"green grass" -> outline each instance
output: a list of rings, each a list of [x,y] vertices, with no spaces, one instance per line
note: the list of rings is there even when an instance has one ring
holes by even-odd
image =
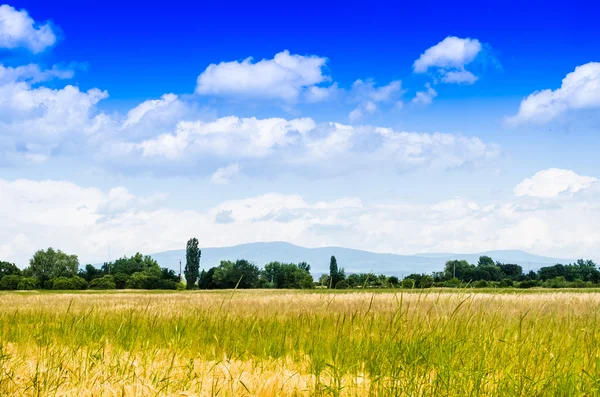
[[[171,395],[182,392],[192,395],[475,395],[596,395],[600,388],[600,321],[600,294],[557,290],[433,290],[425,291],[345,291],[341,292],[269,291],[224,291],[165,293],[13,293],[0,295],[0,395]]]

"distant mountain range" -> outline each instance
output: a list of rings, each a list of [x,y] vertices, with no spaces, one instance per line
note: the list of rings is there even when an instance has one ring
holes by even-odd
[[[477,263],[479,256],[484,255],[490,256],[495,261],[518,264],[522,266],[525,272],[558,263],[572,263],[574,260],[539,256],[516,250],[499,250],[470,254],[436,253],[427,253],[412,255],[402,255],[378,253],[338,247],[307,248],[284,242],[271,242],[267,243],[252,243],[220,248],[202,248],[201,266],[204,270],[217,265],[223,260],[230,260],[245,259],[255,263],[260,266],[272,261],[277,261],[289,263],[308,262],[311,266],[313,275],[329,272],[329,260],[333,254],[336,258],[339,266],[345,268],[347,274],[372,271],[376,273],[384,273],[388,275],[405,276],[411,273],[428,273],[442,270],[446,261],[455,259],[466,260],[470,263]],[[171,250],[150,255],[163,267],[169,268],[179,272],[179,261],[185,266],[185,250]]]

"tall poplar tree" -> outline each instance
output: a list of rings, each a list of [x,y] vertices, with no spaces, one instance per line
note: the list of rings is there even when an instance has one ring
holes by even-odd
[[[200,276],[200,265],[201,251],[198,247],[198,241],[196,238],[192,238],[187,242],[186,251],[186,263],[184,271],[184,275],[186,280],[187,289],[193,289]]]

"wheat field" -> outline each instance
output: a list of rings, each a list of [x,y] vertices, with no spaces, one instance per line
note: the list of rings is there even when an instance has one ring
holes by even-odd
[[[599,327],[600,293],[506,293],[439,292],[333,293],[252,290],[241,291],[157,293],[0,293],[0,396],[288,396],[501,395],[505,396],[568,395],[597,395],[600,391],[600,331]]]

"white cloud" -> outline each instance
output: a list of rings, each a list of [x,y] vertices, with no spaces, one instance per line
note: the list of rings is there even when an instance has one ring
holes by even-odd
[[[239,163],[228,164],[226,167],[221,167],[217,169],[211,178],[211,183],[216,184],[228,184],[231,180],[239,175],[241,168]]]
[[[303,56],[290,53],[286,50],[275,55],[273,59],[264,59],[256,63],[250,58],[240,61],[222,62],[218,64],[210,64],[197,80],[196,93],[204,95],[233,96],[268,98],[282,99],[286,101],[296,101],[304,90],[308,89],[310,96],[313,100],[324,96],[324,92],[313,87],[330,80],[328,76],[323,74],[323,68],[327,62],[326,58],[315,56]]]
[[[32,84],[57,79],[71,79],[74,75],[74,70],[63,69],[55,65],[52,69],[45,70],[41,70],[39,66],[35,64],[31,64],[17,67],[7,67],[0,64],[0,85],[24,81]]]
[[[334,97],[339,93],[339,89],[337,83],[335,83],[330,86],[326,87],[312,86],[307,88],[305,95],[307,102],[311,103],[315,103],[324,101]]]
[[[446,69],[448,68],[461,69],[467,64],[473,61],[482,49],[481,43],[476,39],[465,38],[464,39],[453,36],[449,36],[434,46],[428,49],[414,62],[413,66],[415,73],[423,73],[433,67]]]
[[[366,114],[372,114],[379,110],[378,104],[397,102],[397,99],[406,91],[402,89],[402,84],[400,80],[393,81],[386,85],[382,86],[376,86],[375,82],[369,79],[365,81],[358,79],[353,83],[350,95],[353,101],[360,103],[357,107],[349,113],[349,118],[350,122],[356,122],[363,118]]]
[[[283,148],[295,144],[301,135],[315,128],[314,120],[308,118],[288,120],[277,118],[264,119],[248,118],[240,118],[232,116],[221,118],[211,122],[179,122],[174,133],[162,135],[157,138],[142,142],[138,146],[146,157],[163,156],[169,158],[176,158],[183,154],[187,149],[200,151],[219,156],[262,157],[266,156],[278,148]]]
[[[375,102],[384,102],[392,100],[403,93],[401,81],[395,80],[384,86],[376,86],[374,80],[368,80],[364,81],[359,79],[354,82],[352,86],[352,95],[353,95],[361,99],[369,100]]]
[[[95,125],[102,120],[103,115],[94,115],[95,104],[108,96],[107,92],[94,89],[83,92],[76,87],[69,85],[61,89],[52,89],[45,87],[32,88],[29,82],[22,81],[0,84],[0,128],[3,140],[9,145],[3,148],[0,139],[0,152],[14,149],[18,143],[21,147],[20,151],[38,159],[42,156],[47,156],[64,142],[70,145],[75,145],[94,131]]]
[[[160,99],[154,100],[148,100],[143,102],[128,112],[126,121],[124,122],[123,127],[124,128],[140,123],[143,117],[149,114],[149,113],[158,114],[159,117],[165,114],[159,110],[169,109],[169,105],[173,104],[178,99],[177,95],[170,93],[172,94],[164,94]]]
[[[554,119],[571,110],[600,108],[600,63],[596,62],[591,62],[577,67],[563,79],[561,87],[555,90],[548,89],[534,92],[522,101],[517,114],[511,117],[507,118],[508,123],[514,125],[524,123],[545,123]]]
[[[51,27],[48,23],[44,24],[36,23],[28,14],[26,10],[19,11],[8,5],[0,5],[0,48],[14,49],[21,47],[27,48],[34,53],[38,53],[55,44],[57,38]]]
[[[348,115],[350,122],[355,122],[361,119],[363,116],[362,110],[359,108],[355,108]]]
[[[527,178],[520,183],[513,189],[516,196],[528,196],[542,198],[553,198],[562,195],[571,195],[598,183],[598,179],[594,177],[577,175],[574,171],[561,169],[552,168],[536,173],[532,178]]]
[[[472,84],[478,80],[477,76],[470,72],[465,70],[461,70],[457,71],[451,71],[445,72],[442,78],[442,82],[447,83],[461,83]]]
[[[438,95],[436,90],[428,83],[426,83],[425,88],[426,86],[426,90],[417,92],[415,96],[412,101],[413,103],[423,105],[427,105],[431,104],[434,98]]]
[[[210,122],[180,122],[175,131],[140,143],[129,143],[125,145],[132,154],[139,152],[144,158],[162,158],[166,160],[177,162],[195,158],[238,159],[248,159],[276,161],[282,167],[319,167],[340,171],[378,167],[382,164],[393,164],[396,169],[403,171],[419,168],[452,168],[496,158],[500,150],[495,144],[487,144],[475,137],[471,138],[452,134],[400,132],[391,129],[366,126],[350,126],[337,123],[316,124],[312,119],[296,119],[288,120],[276,118],[267,119],[241,118],[230,116]]]
[[[477,39],[465,38],[460,38],[453,36],[449,36],[434,46],[426,50],[413,64],[413,69],[415,73],[425,73],[433,69],[439,74],[442,82],[447,83],[459,83],[472,84],[478,79],[473,73],[465,70],[465,66],[473,62],[478,55],[482,50],[482,45]]]
[[[437,202],[425,200],[418,202],[395,200],[379,202],[365,202],[356,197],[342,197],[335,200],[311,202],[299,195],[272,193],[222,202],[206,210],[180,209],[146,205],[147,199],[137,197],[122,187],[106,191],[92,187],[82,187],[69,182],[21,180],[9,181],[0,179],[0,218],[3,226],[0,230],[0,257],[24,266],[35,250],[50,246],[79,254],[83,263],[106,261],[110,246],[113,258],[138,251],[150,253],[183,247],[189,236],[197,236],[205,247],[224,246],[254,241],[288,241],[307,246],[345,246],[382,252],[408,253],[421,252],[479,252],[492,249],[519,249],[560,257],[600,256],[600,233],[596,227],[600,222],[600,202],[597,196],[567,200],[555,207],[541,206],[536,198],[521,197],[511,201],[484,204],[458,197]]]

